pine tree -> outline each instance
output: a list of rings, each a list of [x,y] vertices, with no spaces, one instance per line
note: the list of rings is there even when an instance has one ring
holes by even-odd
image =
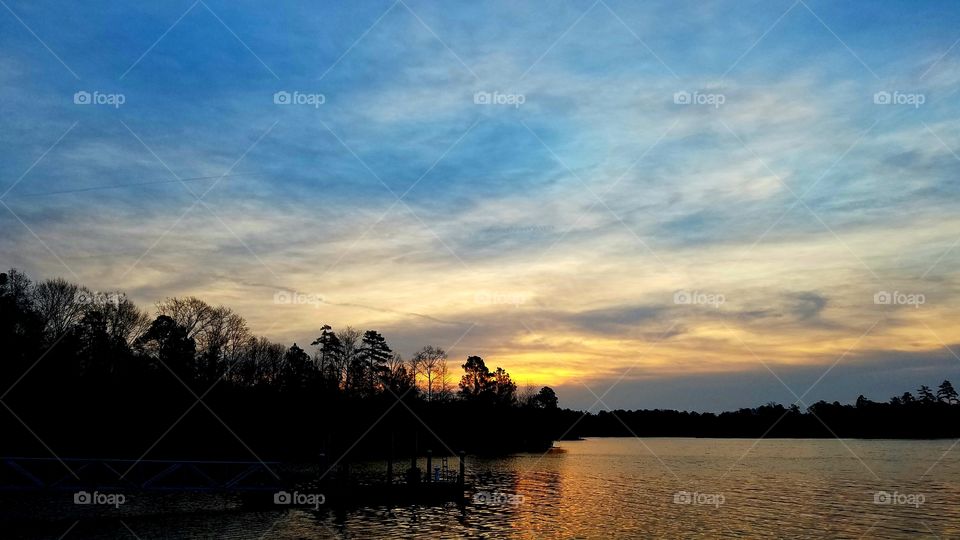
[[[392,358],[393,354],[384,337],[379,333],[373,330],[365,331],[362,341],[362,352],[361,357],[364,363],[363,367],[366,377],[366,390],[371,394],[375,393],[378,387],[383,381],[388,371],[388,364]]]
[[[922,403],[931,403],[937,400],[933,393],[929,387],[925,385],[921,385],[921,387],[917,390],[919,399]]]
[[[947,403],[950,404],[957,402],[958,395],[949,380],[944,380],[940,385],[936,394],[938,399]]]

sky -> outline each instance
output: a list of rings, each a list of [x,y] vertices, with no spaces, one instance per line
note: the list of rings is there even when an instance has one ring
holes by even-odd
[[[782,0],[722,2],[626,2],[615,0],[528,2],[431,2],[419,0],[318,2],[172,1],[149,5],[1,1],[0,23],[0,262],[39,279],[60,276],[102,291],[121,290],[146,309],[165,297],[195,295],[243,314],[254,332],[285,343],[309,344],[324,324],[379,330],[405,358],[426,344],[446,348],[455,367],[474,354],[508,370],[520,384],[554,386],[563,406],[585,409],[662,408],[715,411],[775,402],[853,401],[860,393],[877,400],[959,376],[960,165],[960,7],[955,2]]]

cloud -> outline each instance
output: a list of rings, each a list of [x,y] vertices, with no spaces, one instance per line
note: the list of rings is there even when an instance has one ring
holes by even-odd
[[[829,299],[815,292],[801,292],[790,295],[793,302],[791,309],[791,313],[802,320],[808,320],[818,317],[827,305]]]
[[[958,297],[956,237],[960,131],[955,124],[957,59],[942,54],[954,40],[951,19],[924,20],[922,37],[911,24],[914,12],[852,24],[840,6],[813,6],[884,79],[879,82],[805,10],[794,11],[755,48],[749,49],[785,8],[769,3],[685,7],[656,3],[597,5],[571,29],[586,7],[578,4],[437,6],[408,3],[429,29],[399,3],[351,47],[392,4],[231,9],[208,3],[254,52],[255,57],[203,9],[187,15],[122,81],[118,77],[177,17],[166,8],[71,8],[59,15],[40,5],[21,8],[33,27],[83,77],[79,83],[23,29],[0,34],[9,54],[0,61],[0,94],[5,102],[0,171],[6,186],[30,170],[4,200],[16,217],[0,207],[0,257],[38,277],[73,274],[95,289],[122,288],[144,306],[166,296],[191,294],[232,306],[249,319],[254,330],[285,341],[309,341],[322,323],[380,329],[405,355],[428,343],[491,357],[522,379],[548,383],[614,379],[632,366],[665,396],[671,388],[707,388],[711,376],[724,384],[755,368],[757,356],[776,368],[820,366],[849,351],[872,351],[864,365],[889,355],[939,355],[958,318],[949,310]],[[125,92],[129,100],[119,110],[72,104],[71,95],[80,88]],[[920,108],[875,105],[872,94],[882,89],[927,92],[929,100]],[[922,292],[929,301],[919,308],[873,304],[873,295],[880,290]],[[324,93],[321,107],[273,104],[272,95],[280,90]],[[271,295],[280,288],[322,296],[321,306],[276,306]],[[674,304],[678,289],[724,296],[720,306]],[[475,104],[477,91],[523,94],[521,106]],[[675,104],[675,92],[724,95],[720,107]],[[742,387],[710,388],[711,403],[733,403]],[[203,205],[173,177],[167,166],[205,200]],[[886,46],[888,35],[901,35],[908,48]],[[72,16],[70,33],[58,27],[59,16]],[[763,389],[743,396],[773,395],[767,380]],[[76,130],[50,146],[76,120]]]

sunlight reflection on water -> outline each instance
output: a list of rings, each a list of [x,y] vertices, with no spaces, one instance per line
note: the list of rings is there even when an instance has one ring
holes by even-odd
[[[435,507],[364,508],[341,515],[295,510],[279,512],[251,512],[238,508],[183,513],[170,516],[129,516],[92,522],[81,519],[69,537],[114,538],[128,527],[142,538],[483,538],[498,537],[537,538],[735,537],[804,538],[915,537],[919,535],[950,537],[960,534],[960,456],[949,453],[937,463],[953,441],[764,440],[751,449],[754,440],[622,438],[559,443],[563,451],[540,455],[527,454],[495,459],[468,458],[468,479],[477,493],[463,509],[454,504]]]

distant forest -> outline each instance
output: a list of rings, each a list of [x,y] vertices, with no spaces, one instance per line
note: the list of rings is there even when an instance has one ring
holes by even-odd
[[[908,391],[885,402],[874,402],[860,395],[854,404],[819,401],[802,410],[796,404],[786,407],[775,403],[716,414],[667,410],[624,410],[602,411],[585,416],[577,411],[559,411],[559,425],[564,426],[563,439],[593,436],[663,436],[773,438],[960,438],[960,401],[951,381],[945,380],[934,390],[924,384],[914,394]]]
[[[99,293],[59,278],[35,282],[16,269],[0,274],[0,455],[127,458],[264,459],[300,459],[401,456],[433,450],[434,454],[544,451],[554,440],[594,436],[803,437],[928,438],[960,436],[960,399],[949,380],[878,404],[861,396],[853,406],[819,401],[806,410],[774,404],[719,414],[657,410],[583,412],[558,408],[558,397],[550,387],[519,389],[504,368],[490,368],[479,355],[452,362],[442,348],[426,345],[407,360],[394,352],[379,331],[321,326],[311,344],[286,346],[253,335],[240,314],[193,297],[167,298],[157,303],[152,314],[139,308],[121,292]]]

